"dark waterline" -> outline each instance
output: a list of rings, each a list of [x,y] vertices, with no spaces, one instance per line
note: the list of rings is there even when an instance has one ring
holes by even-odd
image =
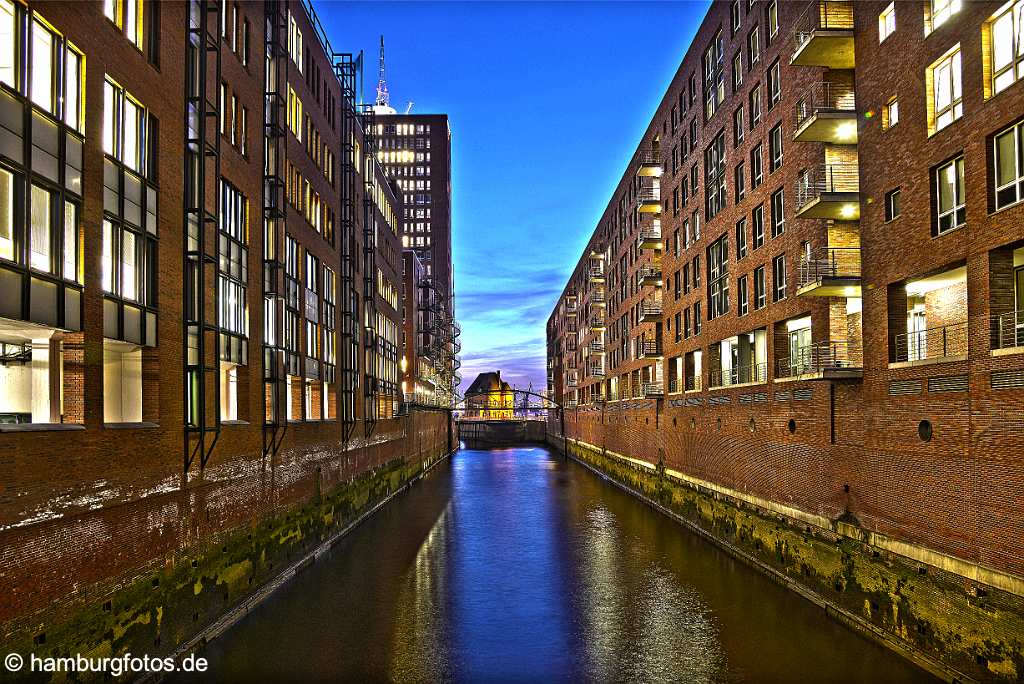
[[[203,651],[210,664],[205,681],[539,681],[808,682],[930,682],[925,673],[827,618],[823,612],[576,464],[536,447],[489,451],[463,450],[389,505]]]

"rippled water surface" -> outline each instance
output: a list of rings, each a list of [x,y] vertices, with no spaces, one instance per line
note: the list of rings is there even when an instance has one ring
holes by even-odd
[[[924,673],[828,619],[821,610],[779,587],[580,466],[538,447],[488,451],[463,450],[379,513],[205,650],[213,678],[222,681],[377,681],[818,682],[927,682]]]

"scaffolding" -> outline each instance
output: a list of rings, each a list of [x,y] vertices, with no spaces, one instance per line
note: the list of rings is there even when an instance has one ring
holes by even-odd
[[[216,281],[220,258],[218,236],[220,209],[220,150],[218,89],[221,79],[220,3],[208,0],[190,0],[188,7],[185,94],[185,165],[183,273],[184,281],[183,322],[184,390],[183,396],[185,411],[183,448],[185,477],[198,456],[201,471],[205,467],[219,438],[221,429],[219,368],[221,333],[219,322],[219,289]],[[207,401],[211,393],[214,401]]]

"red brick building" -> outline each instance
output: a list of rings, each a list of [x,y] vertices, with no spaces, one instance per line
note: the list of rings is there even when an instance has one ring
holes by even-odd
[[[194,606],[162,648],[173,646],[249,592],[379,496],[376,488],[356,505],[304,519],[295,512],[312,502],[314,510],[377,476],[399,478],[379,486],[380,496],[448,450],[452,439],[445,414],[400,414],[402,193],[380,161],[372,112],[356,104],[357,63],[332,47],[308,1],[153,2],[146,0],[53,3],[0,0],[0,422],[0,552],[3,568],[0,634],[7,643],[65,628],[65,648],[80,634],[69,627],[106,599],[110,621],[122,610],[157,610],[123,597],[127,587],[185,567],[200,574],[218,544],[253,569],[241,583],[227,579],[222,602]],[[252,543],[264,525],[314,526],[274,551],[262,561]]]
[[[869,548],[950,573],[969,586],[997,587],[1018,597],[1024,589],[1021,408],[1024,397],[1024,340],[1020,313],[1024,299],[1024,60],[1021,2],[792,2],[737,0],[712,4],[547,323],[549,390],[567,409],[566,432],[580,443],[671,468],[707,488],[833,532],[850,520]]]

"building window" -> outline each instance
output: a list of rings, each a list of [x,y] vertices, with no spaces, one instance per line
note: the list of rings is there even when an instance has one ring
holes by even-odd
[[[786,298],[786,270],[785,255],[779,255],[773,259],[773,301],[779,301]]]
[[[696,301],[693,308],[694,314],[694,335],[700,335],[702,328],[702,302]]]
[[[142,49],[143,4],[142,0],[104,0],[104,12],[106,17],[115,23],[131,43]]]
[[[709,308],[709,320],[727,313],[729,308],[728,293],[728,249],[727,236],[723,235],[708,246],[708,286]]]
[[[289,85],[287,100],[287,123],[289,128],[298,141],[302,143],[303,111],[302,101]]]
[[[705,120],[710,119],[724,100],[725,93],[724,80],[724,41],[720,30],[715,36],[711,44],[705,52],[703,58],[704,80],[705,110]]]
[[[929,15],[926,19],[926,26],[931,30],[935,30],[961,9],[962,0],[930,0]]]
[[[781,122],[771,129],[769,136],[769,147],[770,155],[769,172],[773,172],[782,166],[783,158],[782,123]]]
[[[742,161],[736,165],[734,175],[735,191],[736,203],[741,202],[745,197],[745,163]]]
[[[111,340],[103,340],[103,406],[105,423],[137,423],[142,421],[143,392],[142,373],[142,351],[141,347]]]
[[[878,21],[879,39],[879,43],[881,43],[894,32],[896,27],[895,6],[894,2],[891,2],[879,16]]]
[[[733,122],[734,146],[737,146],[744,141],[744,111],[743,106],[734,111]]]
[[[749,312],[748,289],[748,285],[747,276],[745,275],[737,278],[737,316],[743,316]]]
[[[995,210],[1001,209],[1024,199],[1024,122],[1017,124],[995,136],[994,141],[995,187]]]
[[[754,64],[758,62],[760,57],[760,51],[758,27],[756,25],[747,38],[748,68],[752,68]]]
[[[722,130],[705,152],[705,200],[706,220],[710,221],[718,212],[725,208],[727,197],[725,175],[725,134]]]
[[[777,12],[777,5],[776,0],[771,0],[768,5],[765,11],[765,16],[768,35],[767,41],[769,46],[777,35],[779,30]]]
[[[243,194],[229,183],[221,180],[221,210],[219,219],[220,243],[220,260],[219,271],[220,302],[219,323],[224,332],[243,337],[247,336],[247,308],[246,285],[248,281],[248,204]],[[237,357],[231,361],[240,362]]]
[[[735,227],[736,239],[736,256],[737,260],[744,258],[747,254],[746,218],[744,217],[737,222]]]
[[[883,130],[887,130],[895,126],[899,123],[899,103],[897,97],[892,97],[886,104],[883,109],[883,113],[882,124]]]
[[[961,117],[963,113],[961,69],[961,53],[959,44],[927,69],[926,78],[929,94],[930,111],[929,116],[929,133],[932,134],[943,129]]]
[[[900,188],[889,191],[885,196],[885,221],[887,222],[891,221],[899,216],[901,212],[900,201]]]
[[[736,52],[732,61],[732,76],[733,92],[734,94],[738,92],[743,82],[743,75],[742,56],[740,52]]]
[[[938,167],[935,172],[935,192],[937,212],[936,233],[941,234],[965,224],[966,216],[964,190],[964,174],[963,157],[959,157]]]
[[[991,66],[992,94],[999,93],[1017,80],[1024,77],[1024,0],[1018,0],[990,20],[989,27],[991,46]]]
[[[750,129],[756,128],[760,122],[762,113],[761,98],[760,84],[755,84],[749,95],[750,117]]]
[[[784,205],[784,189],[780,188],[771,195],[771,233],[773,239],[783,234],[785,230]]]
[[[760,204],[754,208],[752,215],[752,248],[755,250],[763,246],[765,238],[763,210],[763,204]]]
[[[731,31],[734,35],[740,28],[742,19],[741,14],[741,4],[740,0],[734,0],[731,4]]]
[[[288,16],[288,51],[300,74],[303,72],[303,36],[290,10]]]
[[[777,59],[769,68],[767,76],[767,84],[769,97],[768,108],[769,111],[781,100],[781,88],[780,65]]]
[[[147,138],[147,117],[145,108],[129,94],[114,82],[107,79],[104,84],[103,147],[105,153],[120,161],[128,168],[138,173],[142,173],[145,167]]]
[[[755,189],[761,185],[763,181],[762,144],[760,142],[751,149],[751,189]]]
[[[765,266],[762,265],[755,268],[754,273],[754,309],[757,310],[764,308],[766,304]]]

